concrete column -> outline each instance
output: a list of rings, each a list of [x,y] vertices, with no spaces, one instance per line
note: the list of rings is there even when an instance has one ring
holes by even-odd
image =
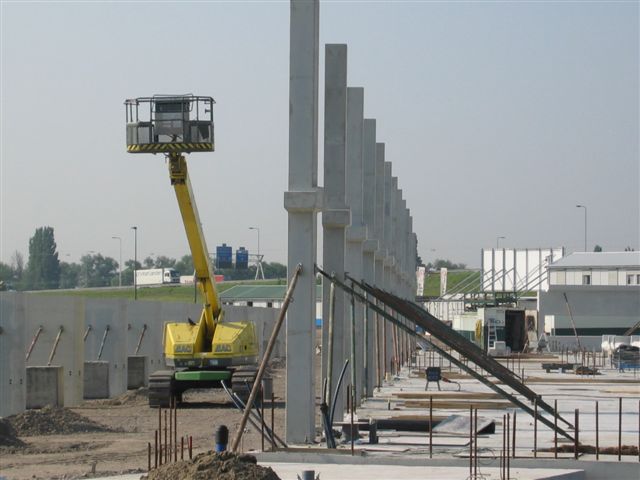
[[[363,279],[363,244],[367,235],[367,229],[363,219],[363,126],[364,88],[349,87],[347,91],[347,140],[346,163],[346,200],[351,212],[351,223],[346,232],[346,246],[345,269],[354,278],[359,280]],[[361,303],[355,301],[355,336],[356,378],[351,382],[355,385],[356,401],[359,403],[362,396],[364,384],[364,308]],[[351,338],[351,327],[346,337]],[[346,324],[351,325],[350,317]]]
[[[325,48],[325,100],[324,131],[324,203],[322,216],[323,232],[323,266],[326,272],[332,272],[340,279],[344,279],[346,228],[350,223],[350,212],[346,204],[346,182],[345,169],[347,137],[346,133],[347,111],[347,46],[342,44],[327,44]],[[332,391],[335,389],[344,360],[349,357],[349,328],[349,305],[343,292],[336,288],[335,302],[332,373],[330,384]],[[328,329],[328,322],[323,322],[323,376],[326,376],[327,367],[326,362],[329,348]],[[323,306],[324,318],[328,320],[329,304],[330,282],[323,278]],[[335,417],[339,421],[342,417],[346,388],[342,388],[340,397],[336,400]],[[344,387],[350,382],[346,381]]]
[[[363,279],[370,284],[375,284],[375,253],[378,248],[378,243],[375,232],[376,170],[376,119],[364,119],[363,146],[363,187],[364,191],[363,220],[367,228],[367,237],[363,245]],[[376,375],[376,346],[375,342],[376,320],[376,314],[369,308],[366,314],[368,318],[367,331],[367,348],[366,357],[367,361],[366,382],[362,395],[371,396],[374,388],[377,384]]]
[[[289,110],[289,169],[288,190],[285,194],[284,205],[288,213],[288,271],[290,275],[300,262],[304,266],[295,291],[295,301],[289,307],[286,326],[287,344],[286,415],[286,442],[291,443],[313,442],[315,438],[315,375],[314,362],[316,306],[314,265],[316,261],[317,213],[321,200],[317,187],[319,23],[319,0],[305,1],[292,1],[290,7],[290,87]]]
[[[382,288],[388,291],[391,291],[393,284],[391,273],[393,263],[393,259],[391,255],[391,249],[392,223],[391,214],[393,201],[392,178],[392,167],[391,162],[385,161],[384,164],[384,217],[383,238],[385,254],[383,262],[383,283]],[[394,356],[393,339],[393,330],[392,325],[385,321],[386,342],[385,369],[387,372],[391,371],[391,360]]]
[[[385,143],[376,143],[376,153],[375,176],[376,191],[375,204],[375,237],[378,241],[378,248],[375,253],[374,259],[375,265],[375,285],[380,288],[384,288],[384,259],[386,256],[386,250],[384,242],[384,210],[385,190],[384,185]],[[376,314],[376,321],[379,334],[377,349],[377,364],[379,364],[379,369],[377,383],[380,386],[387,370],[386,368],[385,353],[386,349],[385,344],[386,320]]]

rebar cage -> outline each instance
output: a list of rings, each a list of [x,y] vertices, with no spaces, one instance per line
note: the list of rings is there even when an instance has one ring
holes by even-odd
[[[155,95],[151,97],[142,97],[125,100],[126,116],[126,133],[127,151],[131,153],[157,153],[213,151],[214,147],[213,97],[189,95]]]

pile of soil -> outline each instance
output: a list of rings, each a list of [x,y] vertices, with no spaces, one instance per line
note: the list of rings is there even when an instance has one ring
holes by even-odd
[[[5,418],[0,418],[0,447],[22,447],[26,444],[19,439],[15,430],[11,423]]]
[[[638,446],[622,445],[620,449],[622,455],[627,455],[638,456]],[[579,453],[592,454],[596,454],[596,446],[579,444],[578,449]],[[599,447],[599,454],[618,455],[618,446],[614,447]],[[562,445],[557,447],[558,453],[574,453],[574,445]],[[542,449],[539,451],[553,452],[555,448],[551,447],[552,448]]]
[[[130,390],[116,397],[108,399],[95,401],[102,405],[116,406],[133,405],[142,403],[146,403],[148,400],[148,388],[144,387],[141,387],[135,390]]]
[[[22,413],[5,418],[14,429],[18,436],[52,435],[57,434],[67,434],[89,432],[113,432],[110,428],[93,421],[66,408],[48,406],[38,410],[28,410]]]
[[[243,454],[238,455],[228,452],[218,453],[208,452],[197,455],[193,460],[167,464],[150,471],[145,478],[149,480],[207,480],[211,479],[222,480],[281,480],[271,468],[259,466],[255,457],[251,455]]]

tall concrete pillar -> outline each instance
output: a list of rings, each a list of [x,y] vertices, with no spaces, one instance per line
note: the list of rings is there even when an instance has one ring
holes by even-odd
[[[392,180],[392,167],[391,162],[384,161],[384,188],[385,192],[384,199],[384,224],[383,233],[385,254],[383,262],[383,288],[388,291],[391,291],[392,287],[391,269],[393,265],[393,259],[391,255],[391,246],[392,224],[391,215],[393,199]],[[385,344],[386,348],[385,363],[385,372],[391,371],[391,360],[394,355],[393,332],[392,325],[385,321]]]
[[[290,275],[300,262],[304,270],[299,278],[295,293],[295,301],[289,307],[286,326],[287,344],[286,411],[285,423],[286,439],[289,444],[315,441],[315,375],[314,362],[316,306],[314,265],[316,261],[317,213],[322,201],[317,188],[318,102],[319,20],[319,0],[305,1],[292,1],[290,7],[290,87],[289,110],[289,168],[288,189],[284,197],[284,205],[288,213],[288,271]]]
[[[386,250],[384,240],[384,212],[385,190],[384,184],[385,174],[385,143],[376,143],[376,153],[375,176],[376,187],[375,208],[375,236],[378,241],[378,249],[376,250],[374,259],[375,265],[375,285],[379,288],[384,288],[384,259],[386,256]],[[386,366],[386,320],[382,317],[376,314],[376,321],[378,333],[378,340],[376,348],[377,352],[377,363],[378,371],[377,386],[381,385],[387,371]]]
[[[346,228],[350,223],[350,212],[346,204],[346,182],[345,169],[347,138],[346,133],[347,111],[347,46],[342,44],[327,44],[325,48],[325,100],[324,131],[324,202],[322,218],[323,232],[323,266],[326,272],[334,273],[339,279],[344,279]],[[349,338],[348,304],[342,292],[336,289],[332,349],[332,372],[330,384],[332,392],[336,387],[340,372],[345,360],[349,355],[349,350],[345,349]],[[325,377],[327,369],[326,361],[329,351],[328,322],[323,322],[323,372]],[[323,306],[324,318],[328,320],[330,285],[330,281],[323,279]],[[335,409],[335,419],[341,419],[342,415],[346,388],[341,388],[342,395],[337,399]]]
[[[363,221],[367,228],[367,237],[363,245],[363,279],[370,284],[375,284],[375,253],[378,248],[378,241],[375,235],[376,230],[375,225],[376,179],[376,119],[365,119],[363,137],[363,188],[364,192],[363,205]],[[362,395],[371,396],[374,388],[377,384],[376,377],[376,314],[370,309],[366,309],[365,314],[367,320],[366,327],[366,366],[365,387]]]
[[[347,91],[347,140],[346,163],[346,196],[347,204],[351,212],[351,223],[346,232],[346,246],[345,269],[354,278],[360,281],[363,277],[363,244],[367,235],[367,229],[363,217],[363,124],[364,88],[349,87]],[[358,302],[354,302],[355,322],[355,332],[352,332],[350,327],[348,338],[355,334],[351,341],[355,344],[355,366],[356,378],[351,380],[355,386],[356,400],[359,404],[362,397],[364,382],[364,307]],[[351,318],[347,323],[351,324]]]

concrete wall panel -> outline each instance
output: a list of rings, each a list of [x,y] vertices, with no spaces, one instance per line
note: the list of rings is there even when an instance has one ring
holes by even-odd
[[[114,397],[127,391],[127,328],[125,300],[117,300],[87,299],[85,309],[85,328],[91,326],[91,330],[84,342],[84,358],[87,362],[98,361],[104,361],[109,362],[109,373],[106,377],[109,382],[109,397]]]
[[[0,417],[4,417],[24,411],[26,404],[26,375],[25,352],[24,347],[25,339],[24,295],[16,292],[1,292],[0,298]]]
[[[71,297],[55,297],[32,294],[24,294],[25,336],[22,352],[26,352],[39,326],[44,327],[27,362],[27,366],[47,366],[60,326],[63,330],[50,366],[63,366],[64,406],[75,406],[83,401],[84,347],[83,343],[85,302],[83,298]]]

